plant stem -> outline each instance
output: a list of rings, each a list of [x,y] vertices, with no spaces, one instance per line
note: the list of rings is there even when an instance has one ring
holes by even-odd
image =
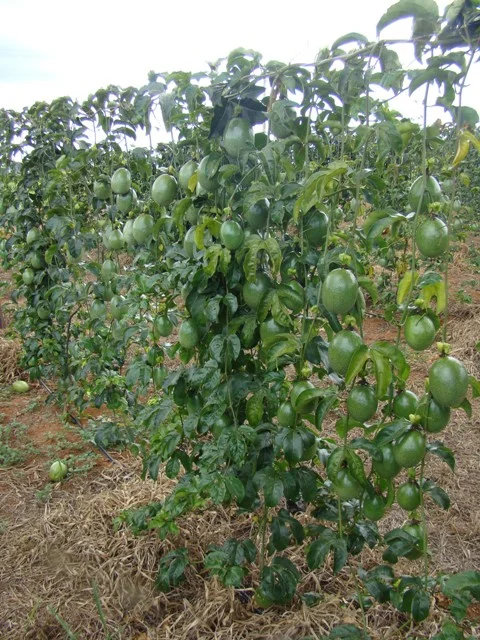
[[[269,514],[269,507],[264,504],[263,514],[260,523],[259,533],[260,535],[260,554],[259,567],[261,573],[265,565],[266,553],[266,542],[267,526]]]
[[[428,543],[427,526],[426,515],[423,490],[422,486],[424,477],[425,457],[422,460],[420,472],[420,479],[419,483],[420,487],[420,510],[423,533],[423,551],[424,571],[425,589],[428,589],[428,577],[429,573],[428,552]]]
[[[401,329],[405,322],[408,314],[408,307],[411,300],[415,285],[416,253],[416,233],[426,187],[427,173],[426,143],[427,117],[428,108],[427,103],[430,85],[427,82],[423,104],[423,120],[422,143],[422,156],[421,160],[423,184],[423,189],[419,201],[413,222],[412,234],[411,237],[412,241],[411,258],[411,270],[412,276],[408,293],[404,302],[405,306],[401,318],[400,322],[397,328],[397,334],[396,345],[399,347],[401,335]]]

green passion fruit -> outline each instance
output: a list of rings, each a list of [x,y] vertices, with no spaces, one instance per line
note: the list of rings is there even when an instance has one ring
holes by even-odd
[[[290,396],[290,401],[293,408],[297,413],[306,414],[310,414],[314,412],[318,403],[318,397],[312,399],[306,398],[301,395],[316,388],[309,380],[303,380],[295,383],[292,388]]]
[[[39,229],[35,227],[29,230],[26,237],[26,241],[28,245],[30,245],[40,240],[42,235],[40,229]]]
[[[443,430],[448,424],[450,420],[451,412],[450,407],[440,405],[433,397],[428,397],[425,402],[422,402],[418,412],[421,418],[420,424],[429,432],[433,433],[437,433]]]
[[[296,413],[291,403],[289,402],[283,402],[279,407],[277,411],[277,419],[279,424],[284,427],[291,427],[295,426],[296,422]]]
[[[30,386],[29,385],[26,381],[21,380],[17,380],[12,383],[11,388],[13,392],[18,393],[26,393],[30,390]]]
[[[123,249],[125,242],[123,232],[119,229],[113,229],[108,236],[108,245],[111,250],[119,250]]]
[[[328,355],[331,369],[340,376],[345,376],[351,359],[356,349],[362,345],[363,341],[359,334],[351,330],[342,330],[335,334],[329,344],[328,351]]]
[[[322,287],[322,302],[325,308],[331,313],[343,315],[352,309],[356,301],[359,289],[357,280],[352,271],[340,268],[336,268],[328,273]]]
[[[222,143],[225,150],[229,156],[235,159],[237,158],[246,151],[254,148],[254,136],[253,131],[247,119],[237,117],[230,120],[225,128],[223,135]]]
[[[142,244],[146,243],[152,239],[155,222],[153,217],[149,214],[143,213],[138,216],[135,219],[132,226],[132,233],[133,237],[137,243]]]
[[[198,166],[197,173],[198,171],[198,181],[197,190],[199,186],[206,191],[204,192],[210,192],[214,191],[218,188],[219,184],[216,172],[218,167],[217,162],[213,162],[213,155],[208,155],[203,158]],[[212,171],[212,166],[216,170]],[[197,195],[202,195],[201,193]]]
[[[347,400],[347,407],[349,415],[356,421],[363,423],[371,419],[375,414],[377,409],[378,403],[374,387],[363,384],[359,384],[352,387]]]
[[[68,470],[67,464],[60,460],[57,460],[52,463],[49,470],[49,477],[51,481],[55,482],[59,482],[65,478],[67,474]]]
[[[426,439],[423,433],[415,430],[412,430],[399,437],[393,444],[393,452],[396,463],[404,468],[409,468],[414,467],[424,458],[426,451]]]
[[[262,197],[247,208],[244,215],[246,224],[253,231],[258,231],[263,230],[267,227],[269,216],[270,203],[268,199]]]
[[[270,278],[263,271],[258,271],[256,275],[256,282],[245,282],[242,289],[243,298],[247,306],[249,306],[252,310],[256,310],[266,292],[271,288],[272,284]]]
[[[327,215],[323,210],[314,209],[306,214],[303,219],[302,225],[303,227],[303,236],[309,246],[318,247],[324,244],[326,238],[329,220]]]
[[[378,476],[385,479],[391,479],[397,475],[401,471],[401,466],[396,461],[394,456],[393,447],[390,443],[380,447],[378,459],[373,458],[373,469]]]
[[[111,178],[111,188],[114,193],[124,195],[128,193],[131,188],[132,184],[131,175],[127,168],[118,168],[114,173]]]
[[[448,227],[440,218],[436,217],[425,220],[421,223],[416,230],[415,239],[418,248],[422,256],[430,258],[439,257],[445,253],[448,247],[449,240],[448,235]]]
[[[138,202],[138,198],[135,190],[132,188],[125,194],[117,194],[115,202],[118,209],[122,214],[127,214],[136,206]]]
[[[405,339],[408,345],[413,349],[419,351],[429,348],[434,342],[437,331],[434,323],[430,317],[426,315],[410,315],[405,322],[404,331]]]
[[[361,485],[347,469],[340,469],[337,474],[333,483],[333,487],[335,492],[340,499],[341,500],[351,500],[360,498],[363,492],[363,489]]]
[[[101,175],[94,181],[93,190],[95,197],[101,200],[107,200],[111,198],[112,192],[110,181],[109,177],[105,175]]]
[[[178,182],[182,190],[188,194],[192,192],[189,188],[189,182],[192,177],[196,172],[198,168],[198,164],[193,160],[189,160],[181,167],[178,173]]]
[[[110,305],[110,311],[112,316],[117,320],[121,320],[126,314],[128,310],[128,303],[123,295],[114,295],[111,300]]]
[[[159,175],[154,182],[152,188],[152,199],[160,206],[167,207],[174,201],[177,195],[178,187],[177,181],[174,177],[168,174]]]
[[[415,482],[409,481],[398,487],[396,495],[397,502],[402,509],[410,512],[418,508],[421,502],[421,496],[419,484]]]
[[[372,495],[366,495],[363,502],[363,513],[369,520],[376,521],[380,520],[385,513],[386,507],[384,497],[376,493]]]
[[[404,418],[408,419],[411,414],[415,414],[418,402],[418,398],[416,394],[409,390],[404,390],[395,396],[392,407],[394,415],[399,418]]]
[[[228,220],[223,222],[220,229],[220,237],[223,244],[228,250],[233,251],[239,248],[244,243],[245,234],[239,223],[233,220]]]
[[[153,334],[156,340],[160,337],[166,337],[170,336],[173,330],[173,324],[170,320],[167,315],[160,315],[155,318],[153,325]]]
[[[469,383],[469,378],[468,373],[465,367],[460,361],[453,357],[449,356],[443,356],[433,363],[430,368],[428,376],[430,393],[439,405],[446,407],[456,407],[460,406],[466,396]]]
[[[440,186],[437,180],[432,176],[427,176],[425,181],[424,176],[419,176],[412,184],[409,192],[408,199],[412,211],[423,213],[427,212],[428,208],[431,203],[440,201],[442,194]]]
[[[23,271],[22,278],[22,279],[25,285],[29,285],[32,284],[33,280],[34,280],[35,274],[32,268],[27,268]]]
[[[198,329],[193,319],[186,319],[181,325],[178,334],[178,339],[181,346],[186,349],[192,349],[198,344],[199,340],[199,334]]]

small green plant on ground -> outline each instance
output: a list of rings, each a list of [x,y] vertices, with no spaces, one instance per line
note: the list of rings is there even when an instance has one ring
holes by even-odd
[[[13,420],[6,424],[0,424],[0,467],[8,467],[22,463],[26,458],[38,452],[38,449],[28,439],[28,426],[16,420]]]

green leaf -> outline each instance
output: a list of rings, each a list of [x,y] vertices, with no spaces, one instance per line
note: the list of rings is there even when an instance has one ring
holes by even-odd
[[[312,389],[307,389],[300,394],[297,398],[296,403],[296,408],[300,413],[302,409],[313,401],[319,399],[323,397],[324,391],[323,389],[316,388]]]
[[[209,300],[205,308],[205,313],[209,321],[213,323],[217,322],[219,317],[221,296],[215,296]]]
[[[331,632],[328,637],[329,640],[371,640],[371,636],[365,633],[363,629],[358,628],[351,624],[343,624],[335,627]]]
[[[325,417],[328,412],[338,400],[338,396],[335,392],[331,392],[322,398],[321,398],[317,407],[315,415],[315,425],[317,430],[321,430],[323,425],[323,421]]]
[[[439,16],[438,8],[434,0],[401,0],[388,8],[386,13],[382,16],[377,24],[377,36],[387,26],[401,19],[412,17],[416,19],[426,20],[430,22],[436,22]]]
[[[155,584],[158,589],[163,592],[167,592],[180,584],[185,578],[185,570],[189,564],[188,552],[186,548],[180,548],[167,553],[164,557],[160,559],[158,571],[156,577]]]
[[[422,589],[417,589],[413,598],[411,606],[411,611],[413,619],[417,622],[424,620],[428,617],[430,610],[430,605],[431,599],[430,595],[426,590]]]
[[[232,293],[229,293],[224,296],[223,301],[223,302],[228,309],[230,313],[230,314],[234,315],[236,312],[238,308],[238,300],[236,296]]]
[[[358,375],[363,369],[366,363],[370,356],[369,348],[365,345],[360,345],[354,352],[350,360],[348,368],[345,377],[345,384],[350,385],[355,379]]]
[[[282,440],[282,445],[286,459],[290,464],[294,464],[300,461],[304,452],[304,446],[301,434],[296,431],[289,429]]]
[[[431,496],[433,501],[444,510],[448,510],[450,506],[450,499],[447,493],[442,488],[437,486],[432,482],[425,487],[424,485],[423,490]]]
[[[240,340],[237,335],[231,334],[226,339],[227,348],[229,352],[233,357],[234,361],[239,357],[241,350],[241,344]]]
[[[246,575],[246,569],[242,567],[238,566],[231,566],[226,569],[221,578],[224,585],[227,586],[231,586],[236,588],[240,588]]]
[[[349,471],[361,486],[367,487],[368,483],[366,476],[363,462],[359,455],[357,454],[349,448],[346,448],[345,453]]]
[[[286,355],[292,355],[300,352],[301,346],[300,341],[292,335],[286,334],[279,334],[280,338],[277,342],[271,344],[265,349],[268,359],[269,366],[275,366],[279,358]]]
[[[390,342],[384,341],[377,341],[371,344],[371,350],[379,352],[389,359],[397,371],[400,377],[402,377],[405,371],[409,371],[409,366],[402,351],[400,349]]]
[[[224,359],[223,356],[224,352],[225,342],[226,341],[225,336],[221,335],[217,335],[212,338],[209,346],[209,350],[211,355],[218,363],[222,363]]]
[[[392,152],[397,153],[401,153],[403,148],[403,140],[394,123],[390,122],[382,122],[376,125],[378,155],[379,161],[383,160]]]
[[[412,79],[409,88],[409,94],[410,96],[419,88],[424,84],[429,84],[435,81],[438,85],[451,83],[454,78],[454,74],[446,70],[432,67],[422,71],[415,71],[411,72]]]
[[[391,384],[393,376],[389,360],[385,356],[375,349],[370,349],[370,357],[374,364],[374,370],[376,382],[376,396],[381,400],[387,396],[390,384]]]
[[[58,245],[54,244],[49,247],[45,253],[45,261],[48,265],[52,264],[53,258],[57,255],[58,251]]]
[[[373,304],[376,304],[378,297],[378,290],[375,284],[371,279],[364,276],[358,276],[357,279],[359,286],[367,291],[371,299]]]
[[[346,459],[346,447],[340,446],[331,452],[327,460],[326,466],[327,476],[332,482],[336,480],[337,475]]]
[[[472,408],[471,404],[467,398],[465,398],[459,406],[466,414],[468,418],[472,418]]]
[[[183,234],[184,226],[184,218],[185,214],[192,205],[192,198],[184,198],[176,203],[172,211],[172,217],[175,223],[181,234]]]
[[[341,538],[335,540],[333,544],[333,551],[334,555],[333,570],[334,574],[338,574],[342,568],[346,565],[348,558],[347,542],[345,538]]]
[[[475,128],[479,121],[479,116],[478,112],[474,108],[464,106],[455,109],[455,119],[462,128],[466,124],[473,128]]]
[[[446,621],[442,626],[442,631],[434,636],[433,636],[431,640],[466,640],[462,629],[457,626],[453,621]],[[473,640],[472,636],[467,640]],[[461,0],[462,3],[465,0]]]
[[[240,502],[242,501],[245,495],[245,489],[240,479],[235,477],[231,475],[225,475],[224,478],[225,484],[228,492]]]
[[[219,260],[223,253],[223,248],[218,244],[213,244],[207,248],[204,258],[204,264],[203,269],[206,274],[210,277],[216,273]]]
[[[455,458],[452,450],[445,446],[442,442],[438,441],[434,441],[427,444],[427,451],[432,454],[435,455],[445,462],[450,468],[453,472],[455,469]]]
[[[260,590],[268,599],[279,604],[286,604],[294,597],[299,579],[299,573],[291,561],[286,558],[276,556],[272,561],[270,566],[264,567],[261,574]]]
[[[245,243],[245,246],[247,250],[244,258],[243,269],[246,277],[249,282],[255,282],[259,263],[259,253],[265,248],[264,242],[259,238],[254,238],[251,240],[252,236],[250,236]]]
[[[278,477],[274,476],[268,476],[266,479],[265,484],[263,488],[264,492],[266,506],[271,507],[275,507],[280,501],[283,496],[284,489],[282,481]]]
[[[444,279],[440,279],[442,280],[436,282],[427,284],[421,287],[420,296],[424,301],[428,308],[433,297],[436,299],[436,311],[439,315],[445,308],[446,304],[446,289]]]
[[[355,32],[351,32],[338,38],[331,46],[332,51],[343,46],[343,45],[348,44],[353,42],[365,45],[369,42],[367,38],[363,35],[359,33]]]
[[[274,276],[279,273],[282,260],[282,254],[277,240],[274,237],[270,236],[265,239],[264,243],[264,247],[269,258],[272,269],[272,275]]]
[[[289,327],[291,323],[289,314],[286,306],[281,302],[277,293],[272,291],[272,297],[271,312],[274,319],[277,323],[285,327]]]
[[[469,381],[472,391],[472,397],[475,399],[479,397],[480,397],[480,380],[477,379],[473,376],[469,376]]]
[[[316,540],[309,545],[306,556],[307,564],[310,569],[318,569],[324,565],[326,558],[330,551],[333,543],[333,531],[331,538],[321,538]]]
[[[335,422],[335,429],[338,435],[341,439],[345,438],[348,433],[352,430],[356,428],[362,427],[362,424],[353,419],[348,415],[343,415]]]
[[[480,601],[480,571],[466,571],[446,577],[441,584],[441,588],[444,595],[451,599],[450,609],[455,620],[459,622],[465,618],[468,608],[474,599]]]
[[[400,437],[402,435],[410,428],[410,424],[408,420],[402,418],[397,420],[382,427],[382,428],[379,432],[374,439],[374,443],[379,447],[389,443]]]

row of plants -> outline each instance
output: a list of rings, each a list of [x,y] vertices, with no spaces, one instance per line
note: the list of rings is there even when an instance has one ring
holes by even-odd
[[[480,386],[446,344],[451,236],[461,190],[470,179],[462,168],[470,147],[480,148],[475,132],[478,114],[461,103],[463,88],[476,53],[468,29],[477,12],[454,3],[442,18],[435,3],[399,1],[379,21],[378,32],[400,18],[413,17],[412,43],[420,68],[406,72],[390,40],[369,41],[360,34],[349,34],[320,52],[311,66],[264,62],[258,52],[238,49],[203,73],[152,74],[141,89],[108,87],[79,105],[67,98],[17,111],[0,111],[2,257],[14,275],[15,327],[23,341],[23,366],[32,379],[56,379],[56,399],[66,408],[108,407],[115,417],[96,434],[101,446],[126,443],[143,458],[143,476],[156,479],[160,471],[179,481],[166,500],[120,516],[136,533],[154,529],[161,537],[178,535],[183,515],[217,505],[230,505],[232,514],[254,513],[259,533],[254,539],[229,540],[208,552],[203,565],[227,585],[241,589],[255,564],[261,569],[254,596],[258,606],[289,603],[295,595],[302,574],[287,556],[290,548],[304,544],[309,569],[321,569],[331,555],[336,574],[366,547],[382,547],[383,564],[359,575],[362,594],[390,603],[420,622],[428,616],[437,580],[429,571],[427,507],[449,508],[448,494],[429,477],[429,460],[436,455],[454,470],[454,454],[437,437],[450,421],[452,410],[473,411],[466,394],[479,395]],[[374,91],[379,86],[392,97],[404,92],[424,91],[423,127],[404,118]],[[163,591],[179,586],[189,563],[188,550],[182,547],[161,558],[157,584]],[[479,574],[471,570],[455,578],[454,615],[462,620],[470,599],[479,595]],[[373,306],[395,329],[396,339],[368,342],[364,335],[365,314]],[[431,351],[439,347],[420,395],[412,390],[410,359],[413,352]],[[443,91],[438,101],[451,115],[453,126],[428,125],[428,99],[433,84]],[[151,136],[159,112],[172,141],[147,148],[130,146],[139,132]],[[378,525],[395,502],[406,512],[405,524],[381,536]],[[423,575],[397,577],[393,569],[399,558],[423,561]],[[452,28],[464,35],[460,42],[450,42]],[[297,516],[299,503],[309,516]]]

